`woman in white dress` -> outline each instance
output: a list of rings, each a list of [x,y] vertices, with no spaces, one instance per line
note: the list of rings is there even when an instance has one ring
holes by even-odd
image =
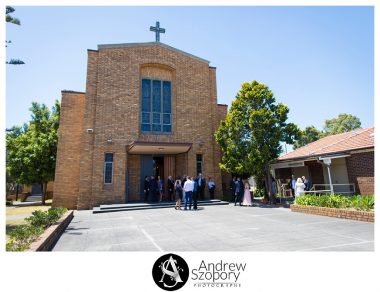
[[[244,188],[244,196],[243,200],[242,205],[247,206],[252,206],[252,202],[250,190],[250,186],[248,182],[246,182]]]
[[[304,193],[305,187],[305,186],[301,178],[298,178],[295,185],[295,197],[299,197],[300,196]]]

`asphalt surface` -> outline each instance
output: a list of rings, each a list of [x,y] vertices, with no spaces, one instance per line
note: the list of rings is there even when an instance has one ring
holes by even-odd
[[[365,222],[292,212],[287,208],[241,207],[230,205],[221,206],[206,206],[197,211],[180,211],[172,209],[162,209],[116,212],[112,213],[94,214],[90,210],[80,211],[75,211],[73,220],[55,246],[53,251],[187,251],[374,251],[374,224]]]

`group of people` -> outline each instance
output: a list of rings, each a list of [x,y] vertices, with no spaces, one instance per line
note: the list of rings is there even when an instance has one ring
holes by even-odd
[[[172,176],[168,176],[167,187],[167,197],[165,197],[165,188],[163,179],[159,175],[157,179],[153,176],[149,177],[145,176],[144,186],[145,202],[147,202],[150,196],[150,201],[160,202],[165,199],[168,201],[176,201],[175,209],[180,210],[181,208],[181,203],[184,207],[184,210],[191,210],[193,205],[193,210],[198,210],[198,199],[203,200],[205,199],[205,194],[206,182],[201,173],[200,172],[197,178],[183,175],[182,180],[179,176],[174,182]],[[210,197],[210,199],[214,199],[215,190],[216,186],[214,180],[210,177],[208,182],[208,186]]]
[[[232,194],[231,201],[233,201],[235,205],[239,204],[239,206],[252,206],[252,200],[250,190],[250,186],[248,182],[243,183],[243,182],[240,177],[233,177],[233,178],[230,184],[230,189]]]
[[[312,183],[310,179],[308,179],[304,176],[300,177],[296,179],[294,175],[293,174],[289,183],[289,187],[291,188],[293,197],[298,197],[302,195],[305,191],[309,191],[311,189],[312,185]]]

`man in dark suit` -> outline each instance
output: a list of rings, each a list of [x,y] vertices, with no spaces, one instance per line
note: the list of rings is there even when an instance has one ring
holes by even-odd
[[[172,176],[169,176],[168,179],[167,183],[168,187],[168,201],[172,201],[173,200],[174,184],[174,179],[173,181]]]
[[[235,207],[238,202],[240,206],[241,206],[243,194],[244,194],[244,186],[239,176],[235,182]]]
[[[197,188],[198,198],[201,198],[199,199],[204,200],[205,197],[204,196],[205,187],[206,183],[204,178],[203,178],[201,173],[199,173],[198,178],[196,180],[197,184]]]
[[[148,200],[149,194],[149,185],[150,181],[148,176],[145,176],[144,183],[144,188],[145,202],[149,201]]]
[[[235,192],[236,186],[235,181],[236,183],[236,177],[233,177],[233,178],[230,183],[231,197],[231,202],[234,202],[235,198]]]
[[[152,175],[149,182],[149,190],[152,202],[153,201],[158,201],[158,185],[157,181],[153,175]]]

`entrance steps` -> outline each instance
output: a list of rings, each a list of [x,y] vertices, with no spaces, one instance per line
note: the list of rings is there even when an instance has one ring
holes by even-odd
[[[102,205],[93,208],[93,213],[105,213],[109,212],[128,211],[139,210],[150,209],[173,208],[175,207],[175,202],[164,202],[166,201],[160,203],[156,202],[149,203],[142,202],[122,204]],[[213,200],[202,200],[198,201],[198,206],[207,206],[224,205],[228,205],[229,203],[225,201],[215,199]],[[183,205],[182,208],[183,210]]]

